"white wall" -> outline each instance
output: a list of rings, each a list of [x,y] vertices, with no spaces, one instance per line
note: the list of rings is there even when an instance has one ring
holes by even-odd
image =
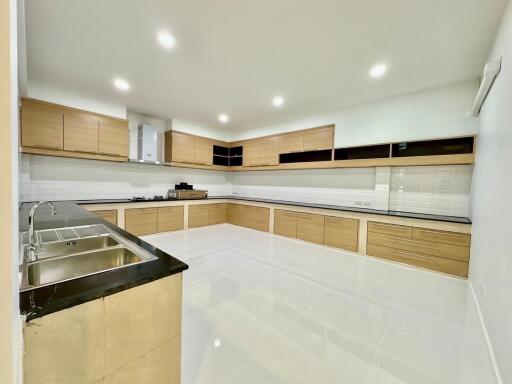
[[[512,86],[512,4],[508,4],[496,41],[489,58],[503,57],[502,70],[495,82],[481,113],[478,145],[472,190],[472,201],[471,206],[473,223],[470,271],[470,279],[474,286],[504,383],[512,383],[512,366],[511,362],[512,346],[512,206],[511,200],[512,192],[511,166],[512,162]]]
[[[127,109],[125,105],[106,100],[101,100],[84,96],[79,93],[56,87],[51,85],[30,81],[28,81],[27,97],[46,101],[71,107],[120,118],[126,118]]]
[[[226,196],[228,186],[228,177],[226,173],[222,172],[132,163],[122,163],[77,159],[39,156],[23,154],[21,158],[19,182],[22,201],[46,200],[72,200],[95,199],[130,198],[134,196],[140,196],[151,197],[155,195],[166,195],[168,188],[174,188],[174,184],[181,182],[187,182],[194,185],[195,189],[207,189],[212,196]]]
[[[470,135],[476,133],[478,123],[477,119],[467,116],[475,96],[477,88],[476,79],[425,91],[400,96],[346,108],[333,112],[320,114],[275,125],[264,125],[253,129],[232,133],[232,140],[238,140],[331,124],[335,124],[335,147],[345,147],[399,141],[465,135]]]

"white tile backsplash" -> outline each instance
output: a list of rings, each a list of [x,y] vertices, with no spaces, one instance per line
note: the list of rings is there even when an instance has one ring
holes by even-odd
[[[193,184],[196,189],[207,189],[210,196],[238,196],[346,206],[467,217],[468,213],[472,166],[387,167],[342,169],[278,171],[244,172],[231,173],[130,163],[121,163],[27,155],[23,154],[20,158],[19,188],[21,201],[127,198],[142,196],[162,195],[175,184],[183,181]]]

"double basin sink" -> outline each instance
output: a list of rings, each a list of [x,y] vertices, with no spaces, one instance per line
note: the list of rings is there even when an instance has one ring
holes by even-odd
[[[26,262],[29,247],[27,243],[27,235],[22,233],[22,250],[23,260],[20,270],[21,274],[20,291],[28,290],[55,283],[74,279],[136,264],[156,259],[156,257],[132,242],[117,234],[102,224],[96,225],[37,231],[36,235],[43,248],[37,252],[37,261],[31,262]]]

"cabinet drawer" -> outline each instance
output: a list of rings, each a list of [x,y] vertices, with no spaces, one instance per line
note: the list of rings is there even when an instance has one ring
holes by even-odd
[[[324,240],[324,244],[327,245],[351,251],[356,252],[358,248],[358,234],[359,220],[353,219],[330,217],[326,216],[325,219]]]
[[[189,228],[193,228],[198,227],[205,226],[209,225],[210,220],[209,215],[209,207],[206,203],[201,205],[193,205],[189,206],[189,212],[188,216],[189,224]]]
[[[209,206],[210,210],[209,223],[210,225],[226,223],[227,219],[227,204],[225,203],[222,203],[218,204],[210,204]]]
[[[415,239],[443,243],[456,245],[468,247],[470,246],[471,236],[467,234],[451,232],[435,230],[420,228],[413,228],[413,238]]]
[[[117,210],[103,210],[99,211],[96,211],[92,212],[104,220],[105,220],[115,225],[117,225],[118,220],[117,219]]]
[[[125,210],[125,230],[135,235],[141,235],[152,234],[157,232],[157,208],[138,208],[134,209],[129,209]]]
[[[158,208],[158,215],[157,228],[158,232],[166,232],[183,229],[184,227],[184,206],[176,206],[174,207],[162,207]]]
[[[416,240],[410,240],[379,233],[369,232],[368,235],[368,244],[379,245],[426,255],[441,257],[465,262],[469,261],[469,248],[450,244],[429,242]]]
[[[386,234],[401,237],[407,238],[411,238],[413,229],[412,227],[398,225],[386,224],[374,222],[368,222],[368,232],[374,232]]]
[[[322,215],[300,213],[298,214],[297,231],[297,238],[303,240],[319,244],[323,244],[324,240],[324,216]]]
[[[450,274],[466,277],[468,276],[469,263],[443,258],[430,256],[408,251],[401,250],[372,244],[368,244],[367,249],[367,254],[373,256],[417,266]]]
[[[274,210],[274,234],[295,238],[297,237],[297,230],[298,214],[297,212],[282,210]]]

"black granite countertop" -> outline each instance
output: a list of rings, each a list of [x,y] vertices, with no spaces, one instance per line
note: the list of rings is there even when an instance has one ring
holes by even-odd
[[[27,321],[80,304],[103,297],[146,283],[187,270],[188,265],[131,234],[89,212],[73,202],[55,202],[57,216],[52,216],[48,207],[43,206],[37,211],[35,223],[37,230],[97,224],[104,224],[120,235],[136,244],[157,257],[157,259],[68,281],[57,283],[31,290],[20,292],[20,310],[22,315],[26,315]],[[27,202],[20,207],[20,232],[28,231],[28,214],[32,204]]]
[[[212,196],[200,200],[209,200],[228,199],[232,200],[256,202],[313,208],[325,209],[346,212],[373,214],[398,217],[447,222],[465,224],[471,224],[471,220],[466,217],[460,217],[418,213],[387,210],[380,210],[364,208],[350,207],[346,207],[337,205],[319,204],[303,202],[255,198],[234,196]],[[100,199],[98,200],[80,200],[75,202],[78,204],[102,204],[125,203],[130,203],[137,204],[142,202],[146,203],[151,202],[161,202],[157,200],[135,201],[128,199]],[[166,199],[165,201],[179,201],[176,199]],[[183,199],[181,201],[188,201]]]

